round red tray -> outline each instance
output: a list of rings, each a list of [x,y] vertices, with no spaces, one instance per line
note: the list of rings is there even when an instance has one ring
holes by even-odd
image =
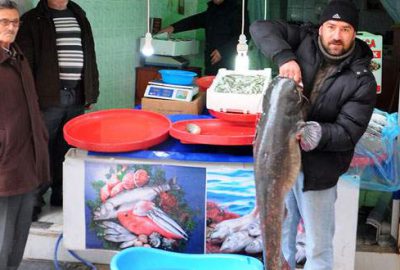
[[[94,112],[82,115],[72,119],[65,124],[64,129],[64,137],[68,144],[86,150],[104,152],[122,152],[146,149],[162,142],[168,138],[168,131],[171,125],[170,119],[158,113],[140,110],[126,109],[113,109]]]
[[[234,113],[230,113],[220,112],[209,109],[210,110],[208,110],[211,115],[219,119],[235,122],[250,122],[255,123],[257,120],[259,115],[257,114],[252,114]]]
[[[205,91],[210,87],[212,83],[215,78],[215,76],[204,76],[197,79],[196,79],[195,83],[199,86],[199,90],[204,91]]]
[[[254,123],[249,124],[247,123],[237,123],[225,121],[217,119],[196,119],[194,120],[184,120],[173,123],[170,131],[170,135],[175,138],[180,140],[182,143],[193,144],[227,145],[251,145],[255,135],[255,127]],[[200,134],[193,134],[188,132],[186,128],[188,124],[194,124],[199,126],[201,130]]]

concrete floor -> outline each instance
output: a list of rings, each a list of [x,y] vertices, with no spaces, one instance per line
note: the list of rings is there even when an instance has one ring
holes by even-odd
[[[52,261],[38,260],[24,260],[20,266],[18,270],[52,270],[56,269]],[[62,270],[92,270],[91,268],[85,265],[80,263],[60,262],[59,265],[59,269]],[[98,270],[110,270],[109,266],[105,265],[95,265],[97,269]]]

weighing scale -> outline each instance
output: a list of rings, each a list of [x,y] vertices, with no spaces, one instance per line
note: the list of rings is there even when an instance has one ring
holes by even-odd
[[[172,100],[191,102],[193,98],[199,91],[198,87],[194,85],[181,85],[167,84],[160,81],[150,81],[145,91],[144,95],[145,97]]]

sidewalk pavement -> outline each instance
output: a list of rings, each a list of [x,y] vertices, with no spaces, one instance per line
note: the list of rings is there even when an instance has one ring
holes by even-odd
[[[25,260],[24,259],[18,270],[53,270],[55,269],[53,261],[39,260]],[[61,262],[59,264],[61,270],[92,270],[91,268],[81,263]],[[109,266],[107,265],[97,265],[96,263],[95,267],[96,265],[97,270],[110,270]]]

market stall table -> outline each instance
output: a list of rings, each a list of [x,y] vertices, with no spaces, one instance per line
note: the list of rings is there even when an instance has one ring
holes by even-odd
[[[64,166],[64,244],[66,248],[74,250],[91,250],[102,255],[95,257],[98,263],[109,263],[111,257],[123,246],[148,244],[177,251],[187,253],[199,253],[218,252],[221,244],[211,243],[209,236],[213,226],[224,218],[237,218],[250,213],[255,204],[255,193],[252,151],[251,146],[238,146],[232,147],[222,146],[181,144],[178,140],[171,138],[163,143],[146,150],[124,153],[96,153],[78,149],[72,149],[67,153]],[[359,187],[347,181],[338,181],[338,199],[336,203],[336,232],[334,241],[335,269],[354,269]],[[161,222],[160,226],[152,224],[159,234],[149,234],[144,226],[139,226],[145,222],[151,222],[150,215],[145,216],[131,215],[139,210],[154,210],[158,208],[178,225],[178,229],[169,234],[163,231],[165,223]],[[113,229],[122,227],[125,231],[120,232],[120,239],[112,236]],[[243,248],[237,247],[240,253],[244,254]],[[128,199],[135,196],[135,201]],[[128,193],[133,196],[122,195]]]

